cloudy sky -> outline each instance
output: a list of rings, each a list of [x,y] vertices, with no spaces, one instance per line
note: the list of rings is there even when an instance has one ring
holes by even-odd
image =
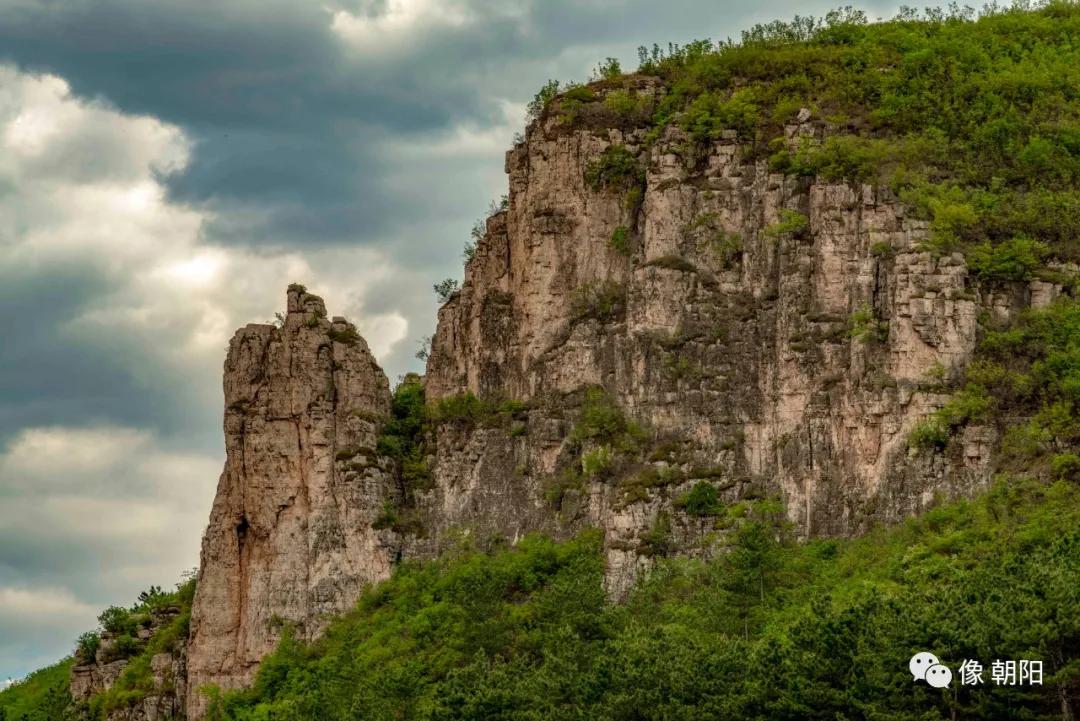
[[[197,562],[198,545],[222,461],[220,372],[227,340],[238,325],[270,319],[283,306],[285,285],[298,280],[326,298],[331,313],[354,318],[392,379],[414,368],[418,340],[433,331],[436,280],[461,274],[461,250],[473,222],[505,189],[502,155],[523,123],[524,105],[547,78],[585,79],[601,57],[616,56],[632,69],[638,44],[734,36],[751,23],[825,11],[832,3],[785,0],[328,0],[0,0],[0,683],[69,654],[73,640],[107,604],[128,603],[148,584],[170,585]],[[872,16],[892,14],[893,3],[862,4]]]

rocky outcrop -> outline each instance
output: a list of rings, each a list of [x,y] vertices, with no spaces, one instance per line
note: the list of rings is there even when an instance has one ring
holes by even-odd
[[[969,427],[948,453],[910,454],[906,440],[916,423],[944,402],[946,386],[969,362],[986,318],[1006,318],[1024,306],[1049,302],[1061,289],[1039,281],[988,291],[975,284],[960,255],[937,256],[923,249],[929,230],[885,188],[778,175],[732,132],[704,148],[671,127],[658,139],[631,125],[569,124],[553,114],[530,126],[526,139],[508,152],[509,208],[493,215],[468,265],[462,289],[440,309],[425,380],[428,403],[471,394],[483,400],[486,416],[443,419],[427,430],[425,468],[431,483],[406,490],[392,461],[379,455],[377,440],[390,404],[389,385],[354,328],[341,319],[328,320],[321,300],[293,286],[282,326],[249,325],[232,338],[225,370],[227,460],[204,543],[188,658],[189,716],[197,719],[205,708],[197,689],[208,682],[231,688],[246,684],[287,623],[304,639],[318,635],[328,616],[354,603],[364,583],[386,577],[396,559],[430,557],[462,536],[513,541],[534,530],[564,537],[590,525],[604,530],[609,591],[619,598],[658,554],[707,555],[724,544],[723,527],[708,509],[687,509],[689,493],[707,483],[721,504],[776,495],[801,536],[847,535],[916,513],[936,496],[968,493],[988,482],[996,437],[990,427]],[[788,143],[817,142],[823,130],[805,111],[787,131]],[[408,525],[378,522],[381,511],[408,503]],[[589,433],[588,408],[604,417],[603,432]]]
[[[224,375],[226,460],[204,541],[190,636],[188,715],[198,719],[205,708],[199,688],[209,682],[228,689],[249,683],[260,659],[273,648],[287,624],[301,638],[314,638],[329,617],[353,604],[364,584],[388,575],[396,550],[371,524],[395,490],[387,461],[375,455],[376,433],[390,406],[389,382],[353,326],[341,318],[327,319],[323,301],[292,285],[282,325],[250,325],[238,331],[230,343]]]
[[[1004,317],[1033,302],[1045,303],[1060,290],[1044,283],[1018,284],[1006,293],[988,293],[973,281],[960,254],[937,257],[923,248],[929,232],[886,188],[789,177],[774,172],[732,133],[703,150],[673,127],[660,140],[647,142],[645,131],[589,127],[570,130],[554,115],[539,123],[507,156],[509,208],[488,220],[487,233],[467,267],[463,289],[441,308],[426,377],[429,400],[469,392],[483,397],[521,399],[531,406],[520,435],[512,440],[482,428],[438,443],[429,519],[436,531],[462,526],[513,538],[534,528],[565,533],[590,525],[605,529],[610,589],[620,595],[650,561],[650,535],[663,523],[680,553],[704,553],[718,542],[711,523],[680,512],[677,501],[702,479],[713,484],[727,501],[776,493],[801,535],[846,535],[918,512],[937,494],[965,494],[988,481],[992,430],[970,427],[954,456],[910,456],[906,440],[914,425],[944,401],[943,385],[963,369],[978,342],[980,312]],[[587,476],[571,509],[551,509],[544,492],[563,470],[581,460],[569,437],[583,387],[600,386],[647,431],[656,450],[649,483]],[[604,188],[590,182],[614,150],[637,163],[643,177]],[[803,113],[803,122],[787,128],[789,143],[819,141],[822,130]]]
[[[107,711],[107,721],[164,721],[183,718],[187,694],[187,638],[180,637],[166,649],[150,657],[149,681],[137,700],[126,700],[125,706]],[[103,632],[93,661],[77,658],[77,663],[71,668],[70,689],[78,717],[85,717],[80,713],[94,697],[107,692],[115,685],[131,661],[120,656],[116,636]],[[158,633],[172,627],[180,610],[161,610],[151,614],[148,621],[138,629],[137,634],[140,643],[150,643]]]

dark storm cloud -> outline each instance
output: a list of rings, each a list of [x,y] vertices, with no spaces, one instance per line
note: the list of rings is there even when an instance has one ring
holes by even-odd
[[[699,0],[602,2],[476,2],[460,5],[470,20],[452,25],[419,22],[404,45],[353,49],[331,30],[331,12],[323,3],[239,0],[191,0],[170,3],[139,0],[80,1],[74,2],[16,2],[0,7],[0,52],[23,67],[58,73],[82,96],[103,96],[125,112],[149,114],[181,126],[200,144],[189,169],[171,185],[177,199],[211,204],[216,210],[262,210],[268,222],[228,220],[210,224],[207,231],[226,242],[275,245],[378,242],[403,216],[418,211],[402,205],[380,180],[392,159],[380,147],[388,136],[421,137],[462,122],[490,128],[503,120],[497,99],[523,101],[548,75],[560,69],[581,77],[602,53],[630,56],[638,43],[738,34],[740,25],[763,12],[787,13],[783,3],[706,3]],[[593,59],[561,65],[562,52],[576,48],[596,48]],[[356,15],[380,16],[388,2],[345,4]],[[475,208],[478,194],[458,191],[447,181],[446,190]]]

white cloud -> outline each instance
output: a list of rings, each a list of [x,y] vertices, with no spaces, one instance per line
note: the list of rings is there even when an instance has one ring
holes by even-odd
[[[21,623],[35,623],[66,621],[72,617],[94,615],[95,609],[87,604],[79,601],[71,591],[64,589],[35,589],[4,587],[0,586],[0,619],[14,619]]]
[[[391,307],[367,314],[365,288],[385,285],[401,272],[381,250],[362,247],[327,249],[304,253],[287,249],[264,252],[209,243],[201,232],[210,212],[171,201],[161,175],[186,167],[192,143],[179,128],[150,117],[124,114],[105,104],[76,97],[62,79],[0,66],[0,283],[37,277],[47,282],[63,269],[96,279],[93,290],[59,328],[73,354],[90,348],[141,386],[197,408],[180,431],[80,417],[61,425],[24,426],[0,448],[0,565],[0,673],[24,672],[40,660],[64,655],[78,632],[90,628],[103,605],[128,603],[149,584],[167,585],[197,563],[199,546],[223,459],[220,449],[192,448],[188,435],[193,422],[220,429],[222,360],[228,340],[238,326],[271,319],[284,305],[285,285],[299,280],[326,298],[329,311],[356,319],[376,354],[387,354],[410,334],[405,316]]]
[[[70,321],[68,328],[75,338],[103,334],[125,336],[169,367],[219,371],[221,351],[234,329],[249,322],[267,320],[283,303],[285,285],[299,279],[325,294],[331,312],[341,312],[346,304],[362,317],[363,302],[348,291],[378,281],[395,270],[385,253],[369,248],[301,252],[262,252],[207,244],[199,233],[209,216],[207,212],[169,202],[160,175],[185,168],[191,145],[180,129],[146,116],[128,116],[100,103],[74,97],[65,81],[53,76],[31,75],[0,66],[0,183],[13,190],[0,198],[0,279],[6,274],[46,273],[56,265],[74,265],[97,272],[111,283],[110,292]],[[375,336],[367,340],[386,352],[405,335],[400,327],[401,315],[361,319]],[[147,360],[141,356],[130,360],[142,368]]]

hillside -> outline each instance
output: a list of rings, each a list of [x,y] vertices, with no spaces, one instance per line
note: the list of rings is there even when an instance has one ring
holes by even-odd
[[[530,124],[505,156],[509,191],[467,243],[464,280],[438,284],[442,304],[424,375],[408,375],[393,389],[357,329],[301,284],[290,285],[279,324],[248,324],[232,337],[224,367],[226,461],[206,533],[196,587],[102,617],[108,652],[81,653],[71,671],[77,714],[98,719],[691,719],[1075,719],[1080,679],[1080,497],[1080,305],[1076,297],[1080,231],[1080,3],[1054,2],[1031,8],[911,12],[878,24],[852,9],[753,28],[738,41],[642,48],[636,73],[609,58],[586,85],[548,83],[530,104]],[[928,649],[957,668],[962,660],[1036,659],[1047,668],[1043,687],[938,690],[911,682],[906,659]],[[38,683],[0,693],[0,708],[27,703]]]

